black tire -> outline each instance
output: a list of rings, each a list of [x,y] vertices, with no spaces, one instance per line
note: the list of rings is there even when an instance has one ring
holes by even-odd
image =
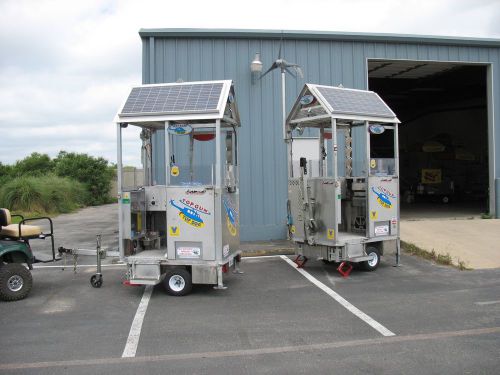
[[[31,273],[23,264],[15,263],[10,263],[0,266],[0,299],[7,301],[14,301],[24,299],[29,293],[31,291],[33,282]]]
[[[190,293],[192,289],[192,281],[191,274],[184,268],[173,268],[168,270],[163,281],[163,284],[167,294],[174,296],[182,296],[186,295]]]
[[[380,264],[380,253],[378,249],[374,247],[369,247],[365,250],[368,256],[373,256],[373,259],[368,261],[362,262],[363,271],[364,270],[370,272],[376,270]]]
[[[95,274],[91,276],[90,282],[93,288],[99,288],[102,286],[103,282],[103,278],[101,274]]]

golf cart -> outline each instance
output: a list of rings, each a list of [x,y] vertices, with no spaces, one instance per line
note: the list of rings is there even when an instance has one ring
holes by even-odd
[[[1,208],[0,211],[0,299],[6,301],[15,301],[25,298],[29,293],[32,287],[32,278],[30,270],[33,269],[32,264],[38,261],[33,254],[29,240],[51,238],[52,256],[52,261],[56,261],[55,254],[52,219],[44,217],[26,219],[20,215],[11,215],[9,209]],[[43,233],[39,226],[31,225],[26,225],[27,222],[36,220],[48,220],[50,225],[50,233]],[[12,223],[12,217],[18,217],[22,220],[17,224]]]

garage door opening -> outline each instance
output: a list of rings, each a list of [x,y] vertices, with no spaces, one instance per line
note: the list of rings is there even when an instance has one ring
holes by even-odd
[[[408,219],[450,217],[465,217],[478,216],[488,211],[488,188],[489,184],[488,161],[487,78],[487,66],[415,61],[368,60],[368,79],[369,89],[377,92],[395,112],[402,123],[399,129],[401,192],[402,199],[401,212],[402,218]],[[384,154],[383,141],[378,147],[379,153]]]

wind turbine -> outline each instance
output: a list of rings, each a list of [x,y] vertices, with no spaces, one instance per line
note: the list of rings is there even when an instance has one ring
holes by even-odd
[[[297,64],[286,61],[282,56],[282,52],[283,38],[281,38],[279,48],[278,59],[274,61],[270,68],[265,72],[261,75],[259,79],[261,79],[266,75],[272,71],[279,68],[281,71],[282,104],[282,116],[283,138],[287,145],[287,151],[290,155],[291,151],[291,147],[290,140],[287,135],[286,128],[286,97],[285,99],[286,91],[286,74],[284,73],[289,73],[292,77],[296,78],[296,74],[302,78],[303,78],[303,73],[301,67]],[[288,164],[288,176],[291,176],[291,170],[292,166]]]
[[[280,68],[281,72],[282,99],[282,115],[283,123],[282,121],[283,129],[283,136],[286,141],[287,139],[285,126],[286,118],[286,103],[285,99],[286,91],[285,92],[286,84],[286,72],[290,74],[292,77],[296,78],[296,74],[303,78],[303,73],[301,67],[297,64],[286,61],[281,55],[282,51],[283,38],[281,38],[279,48],[278,59],[274,61],[270,68],[260,76],[260,80],[261,79],[270,72],[275,69]],[[293,69],[295,73],[290,70]]]

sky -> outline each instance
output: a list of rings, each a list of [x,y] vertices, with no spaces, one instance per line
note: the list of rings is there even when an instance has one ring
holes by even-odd
[[[397,33],[431,35],[500,38],[500,0],[306,0],[248,0],[244,1],[194,0],[180,1],[166,0],[116,1],[0,0],[0,163],[11,164],[33,152],[46,153],[53,157],[61,150],[87,153],[116,163],[116,134],[113,118],[131,86],[141,84],[141,41],[138,34],[139,28],[226,28]],[[137,131],[130,130],[124,133],[124,164],[140,166],[140,143]]]

